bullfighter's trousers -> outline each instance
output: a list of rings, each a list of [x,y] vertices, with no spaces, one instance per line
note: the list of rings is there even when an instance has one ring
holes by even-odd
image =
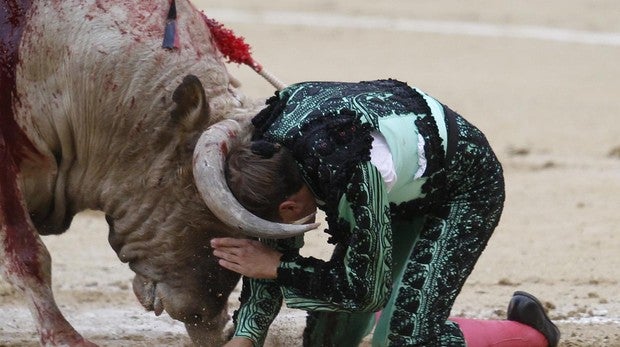
[[[503,174],[501,166],[483,134],[457,114],[458,141],[455,152],[446,165],[448,190],[449,194],[443,206],[448,213],[442,216],[426,215],[405,222],[393,221],[393,272],[394,286],[388,303],[381,313],[375,327],[375,313],[309,312],[307,326],[304,335],[304,346],[315,347],[337,346],[341,347],[358,346],[365,335],[369,334],[374,326],[372,346],[436,346],[440,347],[465,346],[463,335],[457,324],[448,319],[453,304],[499,221],[505,196]]]

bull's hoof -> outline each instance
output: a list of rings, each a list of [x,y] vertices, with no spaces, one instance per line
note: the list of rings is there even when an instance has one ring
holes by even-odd
[[[98,345],[84,338],[78,334],[69,334],[71,335],[63,334],[47,334],[41,337],[41,345],[51,347],[61,346],[82,347],[98,347]]]

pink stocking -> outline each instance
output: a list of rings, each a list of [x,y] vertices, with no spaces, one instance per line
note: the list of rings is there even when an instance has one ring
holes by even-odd
[[[451,317],[450,320],[458,324],[464,336],[467,347],[547,347],[548,343],[545,337],[537,330],[529,326],[514,321],[504,320],[485,320]]]

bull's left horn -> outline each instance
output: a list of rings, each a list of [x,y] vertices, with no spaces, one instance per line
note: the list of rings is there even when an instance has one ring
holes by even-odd
[[[233,120],[223,120],[213,125],[203,132],[196,145],[193,156],[193,172],[195,181],[200,194],[206,205],[222,222],[248,236],[266,238],[286,238],[302,234],[318,227],[319,223],[303,225],[294,225],[271,222],[258,217],[247,210],[237,201],[227,185],[224,172],[226,156],[231,145],[241,130],[240,124]]]

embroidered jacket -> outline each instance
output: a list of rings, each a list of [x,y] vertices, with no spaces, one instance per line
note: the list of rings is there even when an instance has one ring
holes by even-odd
[[[316,197],[319,206],[326,214],[331,243],[336,245],[330,261],[301,257],[298,251],[304,239],[278,241],[264,240],[284,253],[276,280],[244,279],[240,310],[235,313],[236,335],[250,338],[257,345],[262,345],[269,326],[279,311],[283,297],[287,306],[306,310],[353,311],[376,311],[381,309],[389,297],[391,289],[391,223],[395,220],[407,220],[425,214],[442,214],[442,203],[445,199],[445,164],[449,141],[445,114],[453,112],[428,95],[397,80],[380,80],[356,83],[330,82],[306,82],[293,85],[279,92],[267,101],[267,106],[252,120],[255,127],[254,138],[280,143],[292,151],[304,179]],[[393,158],[397,179],[389,193],[378,170],[370,161],[371,132],[379,132],[384,136]]]

